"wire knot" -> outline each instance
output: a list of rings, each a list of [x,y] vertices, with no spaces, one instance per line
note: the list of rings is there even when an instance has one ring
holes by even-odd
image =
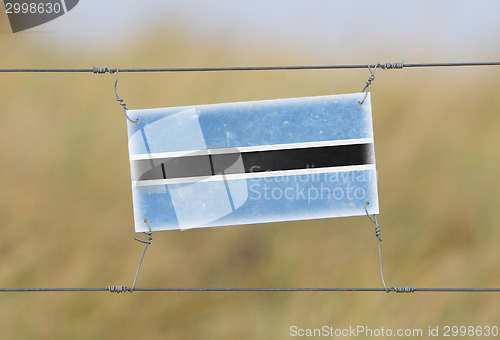
[[[109,286],[108,289],[108,291],[112,293],[115,293],[130,292],[128,291],[133,292],[127,288],[129,287],[123,286]]]
[[[133,238],[137,241],[143,243],[147,245],[151,244],[152,239],[152,233],[153,233],[151,229],[150,223],[149,223],[148,219],[144,219],[144,224],[145,222],[148,226],[148,232],[143,232],[143,234],[147,235],[147,240],[142,240],[137,238]]]
[[[412,287],[408,286],[405,286],[401,287],[392,287],[392,290],[397,293],[414,293],[415,289],[415,288],[413,285]],[[387,290],[387,293],[391,292],[389,291],[391,290]]]
[[[381,233],[380,226],[378,223],[375,227],[375,235],[380,242],[382,241],[382,240],[380,236]]]
[[[401,62],[389,63],[379,64],[379,67],[383,69],[402,69],[404,66],[404,60]]]
[[[375,75],[373,74],[371,74],[368,79],[367,81],[364,89],[363,92],[371,85],[373,80],[375,79]]]
[[[367,208],[369,204],[369,202],[365,202],[365,206],[364,206],[366,214],[370,220],[371,222],[375,224],[375,235],[380,243],[382,240],[380,236],[381,232],[380,225],[375,215],[373,215],[373,219],[369,214]]]
[[[133,239],[137,241],[148,245],[151,244],[152,239],[153,239],[151,235],[152,235],[152,233],[146,232],[143,233],[146,235],[147,235],[147,240],[143,240],[136,238]]]
[[[373,69],[369,66],[368,65],[369,72],[370,70],[370,75],[362,91],[362,93],[366,93],[365,94],[362,100],[358,102],[358,106],[359,104],[361,106],[365,101],[368,95],[369,90],[368,92],[369,87],[372,83],[372,82],[375,78],[375,73],[376,69],[382,64],[376,64]]]
[[[108,73],[112,74],[116,72],[116,69],[111,69],[107,67],[96,67],[94,66],[92,70],[94,74],[98,74],[97,73],[101,74]]]

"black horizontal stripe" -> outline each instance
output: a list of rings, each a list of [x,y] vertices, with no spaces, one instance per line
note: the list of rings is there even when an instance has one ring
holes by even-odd
[[[223,154],[199,155],[141,160],[132,161],[132,167],[134,180],[147,180],[195,177],[204,177],[222,174],[250,173],[255,172],[293,170],[313,168],[335,167],[374,164],[374,148],[372,143],[314,147],[260,151],[238,152],[232,151]]]
[[[292,170],[312,168],[333,167],[372,164],[374,163],[373,151],[373,144],[359,144],[303,148],[249,152],[242,154],[245,172],[258,172],[269,171]]]

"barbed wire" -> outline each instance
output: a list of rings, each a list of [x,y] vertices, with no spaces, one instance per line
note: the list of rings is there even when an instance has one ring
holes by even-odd
[[[81,68],[8,68],[0,69],[0,72],[21,73],[42,73],[46,72],[69,73],[113,73],[117,70],[120,72],[190,72],[238,71],[256,71],[279,70],[314,70],[337,69],[362,69],[378,67],[384,69],[418,68],[429,67],[454,67],[477,66],[500,66],[500,62],[455,62],[433,63],[410,63],[399,62],[395,63],[358,64],[330,65],[307,65],[285,66],[246,66],[224,67],[190,67],[168,68],[127,68],[105,67]]]

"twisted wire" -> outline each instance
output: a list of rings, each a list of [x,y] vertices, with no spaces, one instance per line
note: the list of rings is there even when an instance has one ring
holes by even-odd
[[[116,72],[118,70],[117,68],[111,69],[113,68],[103,67],[95,67],[95,65],[92,69],[92,72],[96,74],[97,73],[101,74],[108,73],[112,74]]]
[[[375,234],[377,238],[378,251],[379,259],[379,264],[381,280],[385,291],[389,294],[390,291],[386,286],[383,273],[382,258],[381,252],[381,248],[380,244],[382,240],[380,236],[381,232],[380,227],[380,225],[377,220],[375,215],[374,214],[372,218],[370,215],[367,208],[370,203],[366,201],[364,207],[366,214],[372,223],[373,222],[375,225]]]
[[[375,235],[377,239],[378,252],[379,258],[379,264],[381,280],[383,285],[383,288],[387,294],[393,291],[397,293],[411,293],[415,292],[416,288],[414,287],[398,287],[392,286],[389,290],[386,286],[383,273],[382,259],[381,250],[381,245],[382,240],[380,236],[381,232],[380,225],[377,219],[375,214],[371,215],[374,217],[371,217],[369,213],[367,207],[371,204],[367,201],[364,206],[365,212],[371,222],[375,224]]]
[[[368,68],[371,74],[370,75],[362,91],[362,93],[365,93],[364,99],[360,101],[359,100],[358,105],[362,105],[365,101],[368,95],[368,89],[372,82],[375,78],[375,72],[379,64],[378,64],[373,68],[372,69],[369,65]]]
[[[414,286],[410,287],[409,286],[407,287],[392,287],[392,290],[396,292],[397,293],[414,293],[416,289]]]
[[[128,292],[130,290],[125,286],[109,286],[108,289],[109,292],[116,293]]]
[[[134,279],[133,284],[130,290],[128,291],[132,292],[134,291],[138,275],[143,261],[144,257],[149,245],[151,244],[152,238],[152,233],[151,226],[148,220],[149,219],[144,219],[144,222],[147,223],[149,232],[143,232],[146,236],[147,234],[147,239],[146,241],[136,238],[134,238],[135,240],[145,244],[145,247],[138,265]]]
[[[354,64],[332,65],[308,65],[286,66],[248,66],[226,67],[190,67],[168,68],[123,68],[117,69],[121,72],[201,72],[232,71],[256,71],[279,70],[314,70],[337,69],[365,69],[368,67],[373,68],[379,64],[383,69],[395,69],[402,68],[403,63],[377,63],[373,64]],[[74,68],[6,68],[0,69],[0,72],[19,73],[89,73],[113,73],[111,68],[101,67],[95,67],[82,69]],[[453,62],[431,63],[404,63],[404,68],[442,67],[465,67],[488,66],[500,66],[500,61],[496,62]],[[387,66],[385,68],[381,65]]]
[[[138,123],[141,121],[138,119],[134,120],[129,117],[127,113],[128,108],[127,107],[123,100],[119,95],[117,90],[117,86],[119,78],[119,69],[117,68],[113,71],[112,71],[108,68],[104,68],[104,72],[108,71],[108,72],[112,74],[112,73],[116,72],[116,78],[114,86],[115,91],[116,99],[123,108],[123,111],[125,116],[130,122],[134,123]],[[100,71],[103,68],[99,68]]]
[[[389,63],[379,64],[379,67],[383,69],[401,69],[405,66],[404,64],[404,60],[401,62]]]

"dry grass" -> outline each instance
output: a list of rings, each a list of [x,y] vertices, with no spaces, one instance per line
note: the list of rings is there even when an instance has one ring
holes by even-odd
[[[143,246],[133,240],[132,211],[125,120],[113,96],[112,75],[69,74],[1,74],[0,177],[0,221],[3,231],[0,241],[0,286],[5,287],[97,287],[130,283]],[[499,254],[500,231],[495,214],[500,203],[498,137],[500,98],[496,93],[499,71],[492,69],[464,69],[380,71],[372,89],[385,271],[387,284],[426,287],[494,287],[500,285]],[[359,293],[139,293],[115,295],[106,293],[0,294],[0,337],[4,339],[98,339],[102,338],[217,339],[287,339],[290,325],[306,327],[364,325],[373,327],[420,328],[438,324],[495,324],[500,318],[497,294],[419,294],[407,295]],[[142,268],[138,286],[333,287],[371,287],[380,285],[373,225],[364,217],[301,222],[157,233]],[[188,74],[122,74],[119,92],[131,108],[157,107],[356,92],[360,91],[368,71],[305,71],[301,72],[275,72]],[[219,65],[236,64],[223,44],[203,45],[203,58],[189,52],[195,49],[178,38],[159,47],[149,43],[120,52],[119,62],[82,56],[71,63],[40,48],[24,52],[28,37],[13,45],[8,35],[0,36],[2,67],[28,66],[91,65],[155,66],[162,65]],[[279,56],[264,56],[260,64],[280,64]]]

